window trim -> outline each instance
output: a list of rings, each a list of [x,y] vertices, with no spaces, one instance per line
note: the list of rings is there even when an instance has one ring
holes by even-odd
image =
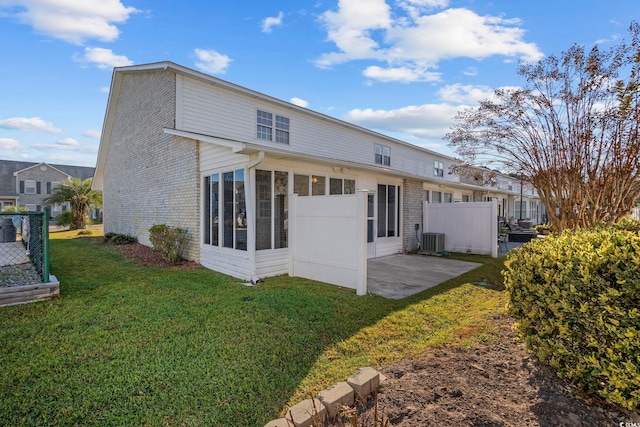
[[[209,223],[209,232],[203,232],[201,245],[243,251],[247,251],[248,241],[245,235],[244,248],[239,243],[239,227],[240,215],[236,212],[244,202],[244,218],[246,222],[246,187],[247,177],[244,169],[235,169],[231,170],[223,169],[203,175],[203,191],[207,191],[208,195],[203,194],[203,205],[202,224],[203,228]],[[232,211],[229,219],[233,220],[229,224],[225,224],[225,208],[229,208],[229,204]],[[217,185],[217,201],[212,197],[213,185]],[[225,200],[225,191],[232,194],[232,201]],[[237,191],[239,182],[243,183],[243,195]],[[232,224],[231,235],[225,233],[225,228]],[[225,181],[225,175],[232,175],[232,181]],[[225,183],[231,183],[230,188],[225,188]],[[217,212],[217,219],[213,216],[213,212]],[[215,226],[218,233],[213,232]],[[242,181],[238,179],[241,174]],[[245,234],[247,233],[245,224]]]
[[[386,166],[390,166],[390,147],[380,144],[375,143],[374,146],[374,163],[379,165]]]
[[[269,178],[269,196],[270,212],[268,216],[256,215],[255,220],[255,233],[256,237],[255,242],[256,251],[285,249],[288,248],[288,201],[289,193],[290,173],[286,171],[274,169],[256,169],[256,176],[255,194],[256,202],[265,200],[259,198],[258,172],[268,174]],[[268,235],[269,247],[258,245],[266,242],[260,239],[259,234],[263,225],[259,226],[258,221],[269,219]],[[287,181],[280,187],[277,187],[278,179],[278,174]],[[282,196],[284,197],[281,211],[278,210],[278,198]],[[284,193],[277,193],[278,188],[284,189]],[[258,203],[255,204],[257,209]]]
[[[290,141],[290,118],[261,109],[256,109],[256,139],[260,140],[273,142],[281,144],[289,145]]]
[[[375,204],[377,224],[375,231],[376,239],[380,239],[389,238],[393,239],[402,238],[401,226],[402,224],[401,218],[402,210],[402,186],[395,184],[379,184],[377,184],[376,206]],[[389,191],[393,187],[393,204],[388,203],[392,192]],[[394,213],[391,221],[393,221],[393,228],[390,227],[390,213]],[[395,234],[389,236],[390,232]]]
[[[444,175],[444,162],[438,160],[434,160],[434,176],[439,177],[443,177]]]
[[[24,180],[24,194],[35,195],[37,190],[37,182],[34,180]],[[32,184],[32,186],[30,185],[28,184]],[[33,191],[28,191],[31,190]]]

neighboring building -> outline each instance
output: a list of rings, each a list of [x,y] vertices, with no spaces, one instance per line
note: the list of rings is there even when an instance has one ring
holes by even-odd
[[[310,269],[348,273],[360,262],[360,253],[369,258],[415,250],[423,219],[423,202],[444,203],[499,199],[505,216],[515,216],[514,203],[519,191],[461,181],[457,175],[449,174],[452,158],[265,95],[167,61],[114,69],[93,186],[103,192],[105,231],[136,236],[142,244],[150,245],[148,231],[154,223],[187,228],[191,235],[186,257],[212,269],[247,280],[286,273],[296,273]],[[320,258],[332,255],[334,259],[320,262]]]
[[[88,167],[28,162],[5,160],[0,160],[0,210],[9,206],[24,206],[31,211],[41,211],[46,205],[42,201],[52,193],[52,189],[72,177],[84,180],[93,176],[95,168]],[[56,204],[51,207],[51,216],[56,216],[69,206]]]

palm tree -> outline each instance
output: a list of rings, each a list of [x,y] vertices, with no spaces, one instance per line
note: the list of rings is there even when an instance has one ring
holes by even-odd
[[[43,200],[43,202],[49,204],[69,202],[73,216],[73,222],[72,229],[86,229],[86,221],[89,210],[92,206],[102,207],[102,191],[95,191],[91,189],[91,177],[83,181],[78,178],[71,178],[53,189],[51,195]]]

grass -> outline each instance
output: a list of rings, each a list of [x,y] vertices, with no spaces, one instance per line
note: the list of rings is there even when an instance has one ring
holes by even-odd
[[[99,237],[75,238],[78,231],[51,233],[51,270],[61,282],[61,298],[53,301],[0,309],[0,363],[4,370],[0,380],[0,425],[42,425],[261,426],[279,415],[288,403],[292,404],[348,376],[361,366],[379,367],[405,357],[415,356],[429,347],[452,343],[467,344],[490,338],[495,314],[504,312],[504,292],[472,284],[480,280],[499,285],[502,261],[479,257],[462,258],[482,262],[484,266],[409,299],[394,301],[375,296],[357,297],[353,291],[311,281],[286,277],[271,278],[254,287],[245,287],[236,280],[205,269],[189,270],[162,270],[133,264],[104,248]]]

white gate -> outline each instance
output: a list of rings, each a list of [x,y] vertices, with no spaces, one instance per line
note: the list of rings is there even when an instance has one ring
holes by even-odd
[[[360,191],[354,195],[302,196],[294,195],[290,197],[289,214],[289,254],[290,258],[289,275],[307,278],[350,288],[356,289],[358,295],[366,295],[367,260],[366,255],[366,191]]]

